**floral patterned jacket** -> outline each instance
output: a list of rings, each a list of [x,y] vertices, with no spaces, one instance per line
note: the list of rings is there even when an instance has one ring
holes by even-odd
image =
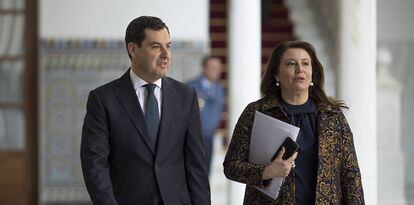
[[[364,203],[363,191],[361,181],[361,177],[354,146],[352,133],[348,124],[340,108],[336,108],[323,104],[317,106],[317,118],[318,156],[318,168],[316,194],[316,204],[324,205],[328,205],[350,204],[355,205]],[[286,177],[276,200],[270,198],[252,186],[262,186],[262,172],[266,166],[258,166],[248,162],[249,148],[251,132],[254,119],[254,115],[256,110],[278,119],[289,123],[289,119],[283,111],[281,106],[276,98],[265,98],[249,104],[242,113],[237,123],[223,164],[226,177],[235,181],[247,184],[244,199],[244,204],[249,205],[280,205],[295,204],[295,184],[293,171]]]

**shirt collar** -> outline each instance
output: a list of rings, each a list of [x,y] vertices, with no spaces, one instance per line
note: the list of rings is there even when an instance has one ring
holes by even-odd
[[[202,76],[201,79],[201,83],[204,88],[210,88],[211,87],[213,83],[210,81],[204,76]]]
[[[281,98],[274,95],[272,95],[264,98],[263,101],[261,108],[263,110],[268,110],[276,108],[283,109],[283,108],[280,101],[281,101]],[[336,107],[333,107],[327,104],[323,103],[316,104],[314,103],[316,107],[317,112],[332,112],[336,113],[341,112],[341,109]]]
[[[293,105],[289,104],[282,100],[281,101],[282,106],[287,114],[291,115],[313,113],[311,114],[316,114],[316,107],[311,99],[312,98],[308,98],[306,102],[304,104],[300,105]]]
[[[130,70],[130,74],[131,80],[133,84],[135,90],[139,89],[140,88],[144,85],[148,84],[147,82],[135,74],[132,70],[132,67]],[[152,84],[154,84],[159,88],[161,88],[162,83],[162,79],[161,78],[159,79]]]

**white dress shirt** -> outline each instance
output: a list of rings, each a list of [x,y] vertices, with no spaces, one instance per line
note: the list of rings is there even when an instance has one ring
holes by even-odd
[[[148,83],[139,77],[130,69],[130,75],[133,86],[143,112],[145,114],[147,92],[146,87],[142,87],[147,84],[149,84]],[[158,107],[160,119],[161,119],[161,114],[162,92],[161,90],[162,80],[161,78],[156,81],[152,84],[155,84],[156,86],[154,90],[154,94],[158,102]]]

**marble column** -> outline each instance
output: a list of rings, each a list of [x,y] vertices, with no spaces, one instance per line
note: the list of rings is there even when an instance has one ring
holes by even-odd
[[[401,144],[401,99],[402,85],[394,78],[389,73],[392,63],[392,57],[390,51],[384,47],[378,50],[377,94],[377,119],[378,127],[377,126],[378,135],[378,205],[405,205],[406,203],[404,185],[404,173],[405,167]]]
[[[261,6],[260,1],[242,0],[230,0],[228,5],[229,23],[228,39],[229,45],[229,60],[228,64],[229,72],[228,76],[229,82],[229,97],[228,110],[229,114],[228,125],[229,136],[233,134],[234,127],[241,113],[247,104],[260,98],[261,46],[261,15],[260,10]],[[231,181],[229,187],[229,204],[239,205],[243,203],[244,189],[246,185]]]
[[[351,108],[345,113],[352,130],[360,168],[362,175],[362,182],[364,190],[366,204],[371,205],[377,204],[377,151],[376,114],[376,10],[376,0],[340,0],[339,8],[340,14],[339,37],[339,67],[337,73],[337,98],[344,100],[346,104]]]

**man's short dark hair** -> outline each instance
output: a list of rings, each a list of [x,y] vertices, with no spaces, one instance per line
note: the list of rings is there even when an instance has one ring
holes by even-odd
[[[128,43],[132,42],[138,44],[136,45],[141,46],[142,43],[145,38],[145,29],[158,30],[156,31],[166,28],[169,34],[169,30],[166,25],[160,18],[151,16],[141,16],[137,18],[136,18],[130,22],[126,30],[125,39],[126,46],[127,52],[130,58],[132,58],[131,57],[128,50]]]
[[[212,59],[217,59],[221,61],[221,60],[220,58],[216,56],[212,56],[208,55],[208,56],[203,57],[201,64],[203,68],[207,65],[208,61]]]

